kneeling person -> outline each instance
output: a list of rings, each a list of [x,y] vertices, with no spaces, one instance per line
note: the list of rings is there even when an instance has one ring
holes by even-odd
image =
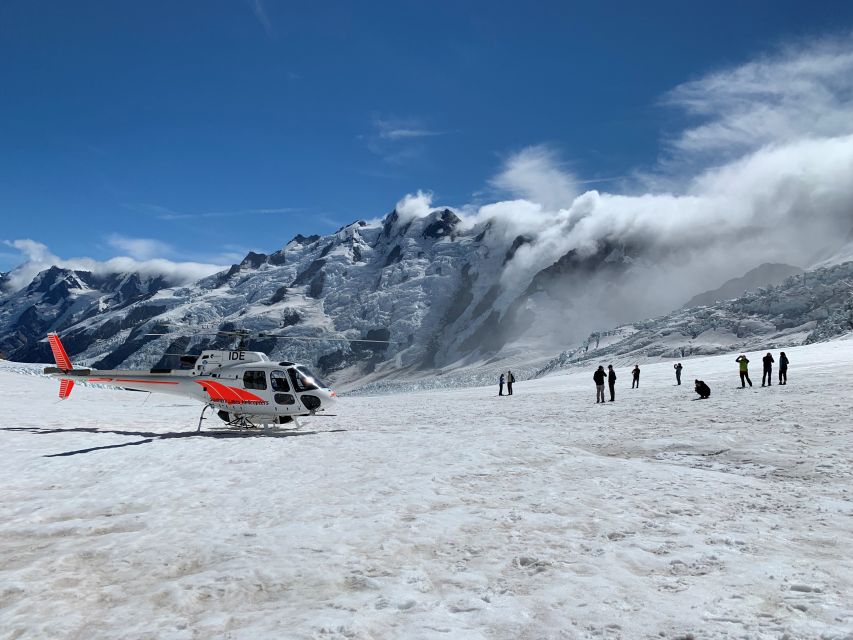
[[[695,390],[699,395],[701,399],[705,399],[709,397],[711,393],[711,391],[707,384],[703,381],[697,379],[695,382]]]

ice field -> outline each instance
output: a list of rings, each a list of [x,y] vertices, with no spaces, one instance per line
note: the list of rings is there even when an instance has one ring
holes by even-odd
[[[0,367],[0,445],[0,638],[235,638],[760,638],[851,638],[853,630],[853,340],[786,349],[791,362],[788,386],[760,388],[762,353],[750,353],[753,389],[740,390],[734,354],[684,361],[683,387],[676,387],[671,363],[644,365],[639,389],[631,391],[629,367],[618,368],[617,402],[596,406],[591,369],[515,384],[515,396],[498,398],[495,387],[341,399],[336,416],[305,421],[301,433],[270,438],[210,432],[222,424],[208,419],[205,434],[193,434],[201,405],[163,396],[77,387],[69,401],[56,402],[58,381],[21,373],[13,362]],[[712,398],[694,401],[693,378],[709,382]]]

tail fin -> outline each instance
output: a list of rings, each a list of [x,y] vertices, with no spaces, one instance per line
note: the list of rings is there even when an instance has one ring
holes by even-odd
[[[59,368],[64,371],[69,371],[73,369],[71,362],[63,346],[57,333],[48,333],[48,340],[56,363]]]
[[[74,381],[69,379],[61,379],[60,384],[59,395],[60,399],[65,399],[69,397],[74,386]]]
[[[73,366],[63,346],[57,333],[48,333],[48,340],[56,363],[58,368],[65,372],[71,371]],[[65,399],[70,396],[74,384],[73,380],[62,378],[60,384],[59,395],[60,399]]]

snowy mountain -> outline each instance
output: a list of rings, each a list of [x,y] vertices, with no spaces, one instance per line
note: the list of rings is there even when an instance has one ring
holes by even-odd
[[[667,255],[681,256],[643,236],[607,237],[598,242],[572,248],[553,259],[543,257],[542,240],[516,231],[520,228],[495,215],[467,219],[446,208],[418,211],[400,205],[382,220],[352,223],[327,236],[298,236],[270,254],[252,252],[229,269],[186,285],[149,273],[97,273],[53,267],[38,274],[27,287],[0,295],[0,352],[11,361],[46,362],[52,357],[43,337],[48,331],[59,331],[74,362],[99,368],[130,367],[178,367],[181,353],[198,353],[202,348],[233,346],[233,342],[214,333],[237,328],[314,338],[310,341],[265,338],[250,340],[245,347],[269,353],[272,357],[309,363],[338,385],[374,383],[388,377],[403,381],[446,376],[436,384],[478,383],[498,367],[515,367],[521,379],[541,369],[561,345],[577,343],[596,329],[664,312],[676,306],[682,289],[658,287],[649,295]],[[818,326],[800,329],[818,309],[804,301],[787,321],[786,310],[761,315],[777,290],[770,289],[750,298],[701,311],[705,324],[734,332],[713,340],[691,328],[689,340],[679,337],[682,325],[696,325],[696,312],[677,312],[659,325],[672,339],[649,338],[647,345],[625,348],[646,350],[650,356],[685,346],[688,353],[710,353],[720,341],[738,342],[741,338],[797,329],[800,342]],[[656,330],[652,321],[617,330],[645,335]],[[389,342],[347,343],[335,339],[341,337]]]
[[[171,286],[165,279],[124,273],[105,276],[54,267],[38,274],[29,286],[0,297],[0,350],[12,361],[49,361],[51,352],[41,340],[48,331],[60,331],[74,361],[102,368],[125,366],[178,366],[172,355],[230,342],[210,336],[171,339],[146,334],[180,329],[210,331],[237,327],[260,331],[283,331],[289,334],[330,340],[306,342],[267,339],[250,341],[247,347],[310,363],[341,380],[371,373],[428,371],[455,362],[480,361],[523,336],[532,342],[553,330],[541,321],[579,291],[590,274],[615,276],[629,265],[625,248],[607,245],[586,255],[573,250],[551,266],[513,283],[503,278],[520,248],[531,240],[521,235],[513,237],[491,219],[468,225],[449,209],[437,209],[416,217],[395,210],[379,222],[356,221],[328,236],[298,236],[272,254],[249,253],[240,264],[187,286]],[[335,342],[332,337],[389,340],[386,344]],[[577,334],[592,327],[577,325]]]
[[[610,330],[592,333],[585,341],[563,352],[539,370],[537,376],[585,363],[606,361],[621,364],[658,358],[682,359],[686,357],[736,351],[762,350],[826,341],[853,332],[853,260],[836,265],[815,269],[798,276],[791,276],[779,285],[760,288],[736,298],[704,306],[684,308],[654,319],[620,326]]]

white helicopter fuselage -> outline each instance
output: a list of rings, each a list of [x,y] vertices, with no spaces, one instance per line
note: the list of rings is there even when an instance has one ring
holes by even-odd
[[[272,362],[265,353],[240,350],[208,350],[201,353],[188,369],[114,370],[100,370],[81,368],[47,367],[46,374],[63,379],[60,395],[65,398],[70,392],[69,380],[125,389],[161,393],[194,399],[217,410],[220,417],[227,422],[242,418],[253,423],[285,423],[296,417],[314,415],[331,407],[336,402],[336,393],[321,382],[304,366],[290,362]],[[71,364],[67,359],[57,358],[57,364]]]

